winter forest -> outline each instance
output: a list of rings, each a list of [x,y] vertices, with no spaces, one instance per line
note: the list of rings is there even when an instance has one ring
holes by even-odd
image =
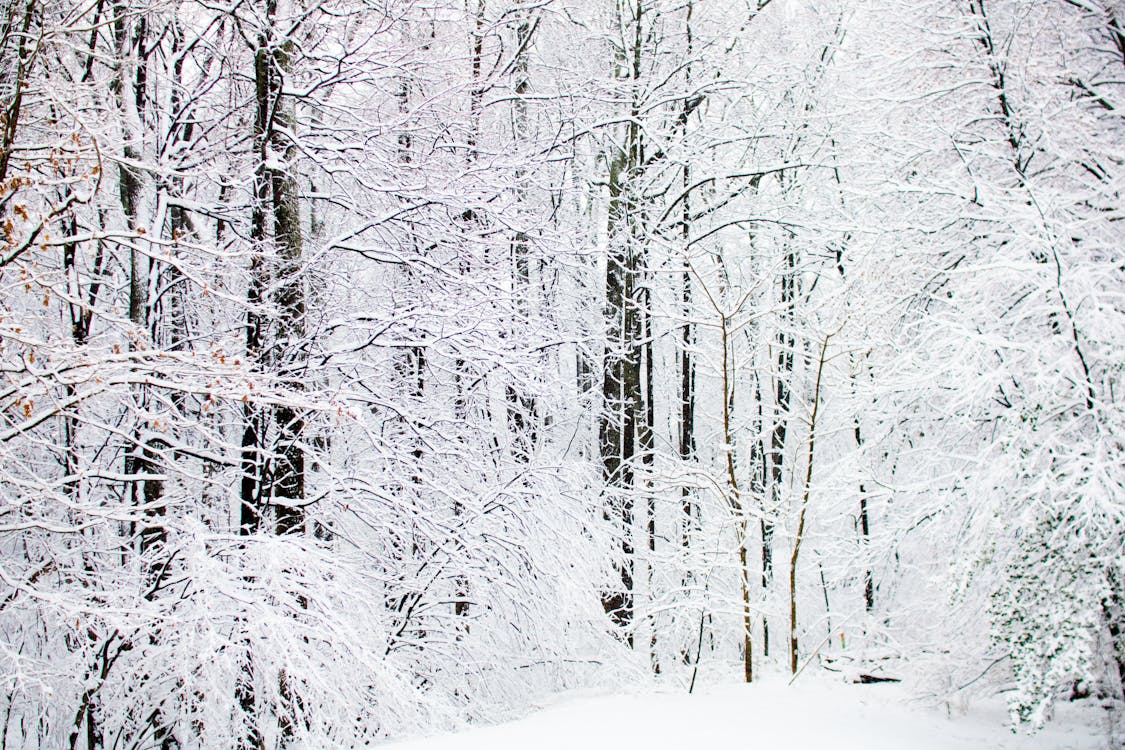
[[[1010,728],[1034,732],[1076,699],[1121,713],[1125,653],[1125,4],[1109,0],[0,0],[0,748],[350,748],[527,713],[538,699],[567,690],[645,684],[675,689],[823,672],[863,682],[910,677],[915,693],[941,702],[1002,695]]]

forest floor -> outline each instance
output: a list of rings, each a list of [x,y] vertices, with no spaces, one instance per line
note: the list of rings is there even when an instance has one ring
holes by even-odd
[[[389,745],[387,750],[516,750],[564,748],[578,750],[691,750],[695,748],[818,750],[1027,750],[1117,750],[1108,737],[1104,712],[1089,701],[1061,706],[1048,726],[1034,735],[1011,733],[1001,699],[957,707],[934,707],[910,698],[909,691],[900,684],[851,685],[805,674],[791,687],[781,677],[755,684],[709,688],[692,694],[666,692],[565,698],[525,718],[511,722]]]

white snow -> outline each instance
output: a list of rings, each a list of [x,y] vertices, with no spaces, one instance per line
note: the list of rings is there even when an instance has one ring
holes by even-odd
[[[1101,750],[1107,746],[1105,720],[1095,706],[1062,706],[1057,718],[1036,735],[1013,734],[1006,724],[1002,701],[978,703],[966,713],[953,708],[935,708],[910,699],[908,691],[898,684],[852,685],[803,677],[791,687],[780,677],[757,684],[720,687],[693,694],[664,692],[657,693],[569,698],[518,721],[388,745],[388,750],[521,750],[568,749],[647,750],[707,748],[750,750]]]

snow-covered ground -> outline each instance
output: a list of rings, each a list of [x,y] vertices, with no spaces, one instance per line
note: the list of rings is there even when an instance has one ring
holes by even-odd
[[[581,750],[692,750],[696,748],[727,748],[733,750],[1102,750],[1108,747],[1105,719],[1094,705],[1064,705],[1055,719],[1036,735],[1013,734],[1005,724],[1003,706],[998,702],[979,705],[968,711],[929,707],[909,699],[907,691],[898,685],[851,685],[803,677],[791,688],[782,680],[710,689],[690,695],[670,692],[565,699],[526,718],[504,724],[393,744],[387,750],[535,750],[558,748]]]

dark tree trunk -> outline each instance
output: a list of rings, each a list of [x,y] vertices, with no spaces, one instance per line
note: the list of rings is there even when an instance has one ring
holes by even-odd
[[[537,445],[540,423],[539,405],[536,398],[520,389],[517,385],[511,384],[505,388],[507,402],[509,431],[512,437],[513,455],[518,462],[527,463]],[[514,135],[517,141],[526,142],[530,138],[526,98],[530,92],[528,49],[537,26],[525,16],[520,18],[516,30],[516,53],[513,68],[513,86],[516,99],[514,106]],[[514,329],[525,325],[532,310],[532,281],[529,239],[524,231],[516,231],[512,243],[512,265],[515,312]],[[523,182],[527,171],[521,167],[516,172],[518,201],[522,202],[527,198]]]
[[[37,35],[31,31],[37,14],[41,14],[43,5],[37,0],[27,0],[22,10],[22,19],[16,19],[20,8],[15,2],[9,5],[5,30],[18,29],[17,64],[11,94],[5,109],[0,117],[0,181],[4,181],[7,177],[11,156],[18,131],[25,82],[29,76],[35,60],[33,41]],[[0,41],[8,42],[17,35],[8,31]]]
[[[859,485],[859,526],[862,548],[866,556],[870,541],[870,524],[865,484],[861,481]],[[871,613],[874,609],[874,587],[873,572],[869,562],[864,565],[864,595],[865,611]],[[858,416],[855,421],[854,434],[857,448],[862,450],[863,442]]]
[[[256,112],[253,130],[255,153],[254,194],[250,232],[253,248],[250,270],[246,332],[247,359],[257,372],[277,374],[279,386],[289,392],[302,391],[307,377],[303,245],[299,187],[295,170],[297,151],[292,139],[297,126],[292,102],[282,93],[284,79],[291,66],[292,43],[275,35],[277,0],[266,0],[264,23],[257,40],[254,75]],[[303,442],[305,426],[302,410],[286,402],[267,407],[246,402],[243,417],[240,534],[247,535],[269,531],[283,535],[305,532],[306,465]],[[238,740],[241,747],[252,750],[262,747],[263,737],[257,726],[262,717],[254,689],[254,651],[248,642],[236,696],[247,722],[247,733]],[[283,744],[290,740],[295,728],[288,707],[281,707],[277,717]],[[298,706],[301,696],[294,695],[283,672],[278,690],[284,702]],[[262,306],[268,301],[277,312],[277,319],[267,320]],[[265,290],[273,288],[267,301]]]
[[[642,130],[639,125],[642,50],[645,40],[643,29],[644,3],[637,2],[630,17],[620,19],[625,28],[632,30],[631,49],[622,50],[618,61],[619,77],[630,82],[632,99],[630,123],[625,126],[624,143],[610,158],[608,227],[609,249],[607,261],[605,314],[607,337],[603,368],[603,408],[600,419],[600,447],[604,478],[609,488],[606,515],[620,534],[619,591],[606,591],[602,603],[614,622],[626,631],[626,640],[632,645],[631,627],[635,612],[633,532],[637,458],[644,460],[644,444],[651,439],[645,436],[650,419],[645,413],[646,403],[643,391],[642,372],[648,312],[644,280],[646,265],[642,233],[644,224],[634,192],[645,162]]]
[[[773,512],[777,512],[783,500],[784,465],[784,453],[790,414],[791,384],[794,368],[794,356],[795,342],[792,330],[796,295],[796,250],[790,249],[786,254],[786,265],[780,280],[780,299],[782,313],[776,338],[776,362],[774,404],[774,424],[771,438],[769,495]],[[773,579],[773,547],[774,525],[768,513],[763,515],[762,530],[762,584],[764,589],[769,589]],[[769,656],[769,627],[767,619],[763,615],[763,647],[765,655]]]
[[[607,342],[603,370],[603,409],[600,422],[600,447],[604,480],[609,488],[606,517],[620,536],[619,589],[605,592],[602,602],[606,611],[618,626],[628,629],[633,619],[633,586],[634,550],[632,541],[634,468],[635,445],[640,368],[635,356],[637,314],[632,304],[634,280],[631,270],[631,248],[613,247],[608,258],[606,277],[606,300]],[[623,201],[615,174],[611,181],[611,224],[624,224]]]
[[[654,459],[655,412],[652,320],[648,312],[651,308],[651,293],[647,283],[641,291],[642,310],[641,355],[644,386],[641,405],[642,416],[638,424],[638,445],[644,470],[643,480],[646,510],[645,536],[649,555],[647,564],[648,578],[647,585],[649,601],[653,601],[654,593],[656,554],[656,504],[651,481]],[[657,624],[650,613],[648,617],[650,632],[649,644],[651,665],[654,673],[659,674],[661,670],[657,653]]]

